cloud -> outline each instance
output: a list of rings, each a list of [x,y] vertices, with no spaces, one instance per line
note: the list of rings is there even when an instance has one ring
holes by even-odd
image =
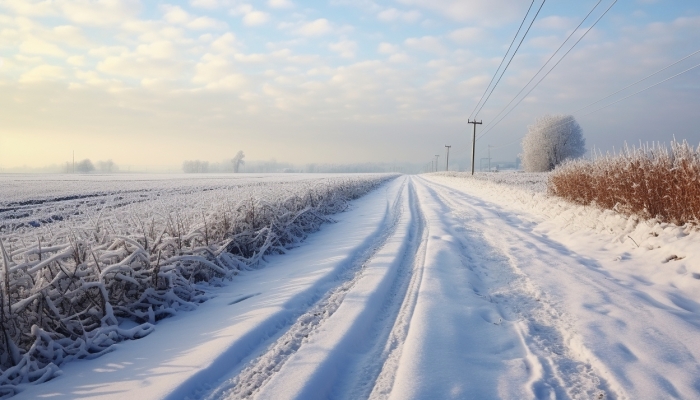
[[[164,41],[139,45],[134,51],[125,51],[118,54],[108,56],[97,64],[97,71],[111,75],[128,77],[140,80],[146,78],[179,79],[185,73],[188,62],[177,56],[177,52],[172,43]]]
[[[472,21],[477,22],[482,25],[499,25],[520,18],[524,15],[527,6],[524,2],[517,0],[472,0],[468,1],[460,0],[398,0],[399,3],[406,5],[423,8],[439,14],[451,20],[458,21]]]
[[[393,54],[388,58],[389,62],[396,63],[405,63],[411,61],[411,59],[407,54],[403,53],[395,53],[397,54]]]
[[[294,4],[289,0],[268,0],[267,3],[270,8],[279,9],[285,9],[294,7]]]
[[[230,14],[234,16],[239,16],[243,15],[243,23],[247,26],[256,26],[261,25],[265,23],[269,20],[269,14],[264,12],[255,10],[252,5],[248,4],[241,4],[236,7],[230,10]]]
[[[235,51],[235,46],[237,42],[234,33],[228,32],[215,39],[211,44],[211,49],[218,53],[231,53]]]
[[[256,26],[261,25],[265,23],[269,20],[269,16],[267,13],[259,11],[251,11],[244,16],[243,21],[245,25],[250,26]]]
[[[79,0],[64,0],[55,2],[60,8],[62,13],[70,20],[74,22],[86,25],[98,26],[107,25],[117,25],[122,23],[126,20],[135,18],[140,13],[141,7],[139,0],[124,0],[120,1],[114,0],[99,0],[95,1]]]
[[[377,16],[378,19],[385,22],[393,22],[399,20],[407,22],[415,22],[421,18],[421,13],[417,11],[413,10],[409,11],[401,11],[394,8],[389,8],[378,13]]]
[[[464,44],[473,43],[482,39],[483,37],[483,31],[481,28],[471,27],[467,27],[459,29],[453,31],[446,36],[456,43],[460,44]]]
[[[220,5],[218,0],[190,0],[190,2],[189,2],[192,7],[208,9],[215,9],[219,7]]]
[[[433,53],[441,54],[447,52],[447,50],[438,37],[431,36],[424,36],[420,38],[409,38],[404,41],[405,45],[412,48],[426,52]]]
[[[178,6],[164,5],[163,7],[166,11],[164,15],[164,19],[168,22],[174,24],[184,24],[190,21],[191,19],[190,15],[180,7]]]
[[[19,79],[19,83],[33,83],[37,82],[46,81],[60,80],[64,78],[64,73],[62,68],[58,66],[47,65],[43,65],[35,68],[23,74]]]
[[[151,43],[139,45],[136,50],[136,53],[140,55],[149,57],[153,59],[160,60],[165,60],[170,59],[174,57],[176,53],[175,47],[172,42],[166,41],[159,41]]]
[[[534,25],[536,27],[546,29],[553,29],[558,30],[563,29],[567,29],[574,26],[574,19],[566,17],[558,16],[548,16],[537,20]]]
[[[27,54],[36,54],[54,56],[60,57],[65,56],[65,53],[60,47],[56,45],[34,37],[29,37],[21,43],[19,47],[21,52]]]
[[[378,45],[377,52],[381,54],[393,54],[398,52],[399,50],[398,46],[385,42],[383,42]]]
[[[80,67],[85,65],[85,57],[83,56],[71,56],[66,60],[68,64],[75,66],[79,66]]]
[[[228,28],[228,26],[225,22],[209,17],[204,16],[202,17],[198,17],[188,22],[185,26],[193,30],[223,30]]]
[[[330,33],[333,29],[331,23],[326,19],[322,18],[305,24],[296,30],[296,33],[300,35],[310,37],[317,36],[321,36]]]
[[[339,53],[340,56],[344,58],[354,58],[357,50],[357,43],[353,41],[346,40],[342,40],[342,41],[335,43],[330,44],[329,47],[333,52]]]
[[[243,75],[235,71],[232,64],[224,57],[219,55],[205,54],[200,61],[195,67],[195,73],[192,82],[210,90],[233,90],[241,88],[246,84],[247,78]]]
[[[165,12],[163,17],[166,22],[173,24],[182,25],[192,30],[223,30],[229,27],[225,22],[209,17],[204,16],[198,17],[194,17],[180,7],[179,6],[163,5],[162,8]]]

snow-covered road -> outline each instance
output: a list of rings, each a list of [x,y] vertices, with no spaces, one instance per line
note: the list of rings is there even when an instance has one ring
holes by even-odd
[[[605,248],[606,238],[587,235],[586,239],[544,225],[541,218],[488,200],[450,179],[401,177],[355,202],[354,207],[288,254],[270,257],[264,269],[245,273],[225,287],[215,289],[217,296],[196,310],[159,322],[154,333],[140,340],[122,343],[115,351],[97,359],[66,363],[63,376],[44,384],[29,387],[16,398],[142,398],[375,399],[528,399],[618,399],[700,398],[700,279],[689,273],[686,286],[661,284],[649,277],[618,268],[618,247]]]

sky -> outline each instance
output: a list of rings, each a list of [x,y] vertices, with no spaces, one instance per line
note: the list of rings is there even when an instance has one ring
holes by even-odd
[[[65,164],[75,151],[75,159],[114,160],[120,167],[180,166],[183,160],[223,161],[243,149],[247,159],[297,163],[428,162],[451,144],[451,158],[465,166],[471,151],[472,126],[467,121],[500,63],[532,1],[524,0],[342,0],[320,1],[278,0],[256,1],[220,0],[158,1],[120,0],[0,0],[0,168]],[[588,147],[606,151],[641,142],[685,140],[700,145],[700,67],[588,116],[583,114],[700,64],[700,53],[628,90],[579,113],[573,112],[700,49],[700,2],[693,0],[620,0],[513,112],[495,126],[488,126],[599,0],[547,0],[503,77],[477,118],[485,123],[477,127],[477,161],[485,156],[490,145],[493,160],[513,161],[520,151],[520,139],[537,117],[547,114],[574,114],[582,128]],[[575,42],[614,0],[603,0],[574,35]],[[530,19],[542,2],[535,0]]]

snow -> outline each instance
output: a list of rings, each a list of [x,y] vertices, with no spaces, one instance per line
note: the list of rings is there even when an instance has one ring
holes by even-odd
[[[462,174],[447,173],[398,178],[354,202],[352,207],[287,254],[269,257],[263,269],[245,272],[226,286],[214,289],[215,297],[195,310],[160,321],[148,337],[118,344],[116,350],[101,357],[67,363],[62,376],[42,384],[28,387],[15,398],[237,398],[371,399],[500,398],[575,399],[700,398],[700,249],[697,229],[643,221],[606,210],[575,205],[547,195],[542,188],[547,175],[485,174],[474,179]]]

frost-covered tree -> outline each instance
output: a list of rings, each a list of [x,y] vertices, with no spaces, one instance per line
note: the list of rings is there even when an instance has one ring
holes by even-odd
[[[242,150],[237,153],[232,160],[233,168],[234,173],[238,173],[241,165],[245,165],[245,161],[243,160],[245,156]]]
[[[101,172],[105,173],[109,173],[116,172],[118,169],[117,165],[113,162],[114,161],[110,159],[105,161],[100,161],[96,164],[98,164],[98,170]]]
[[[546,115],[537,119],[533,125],[528,126],[528,133],[524,138],[522,144],[523,151],[521,157],[524,170],[528,172],[540,172],[549,171],[565,160],[580,157],[585,153],[585,141],[583,137],[581,128],[572,115]]]
[[[191,161],[183,161],[183,172],[188,173],[207,173],[209,168],[209,163],[206,161],[195,160]]]
[[[95,168],[92,162],[88,159],[85,159],[76,164],[75,168],[77,172],[84,173],[89,173],[95,170]]]

